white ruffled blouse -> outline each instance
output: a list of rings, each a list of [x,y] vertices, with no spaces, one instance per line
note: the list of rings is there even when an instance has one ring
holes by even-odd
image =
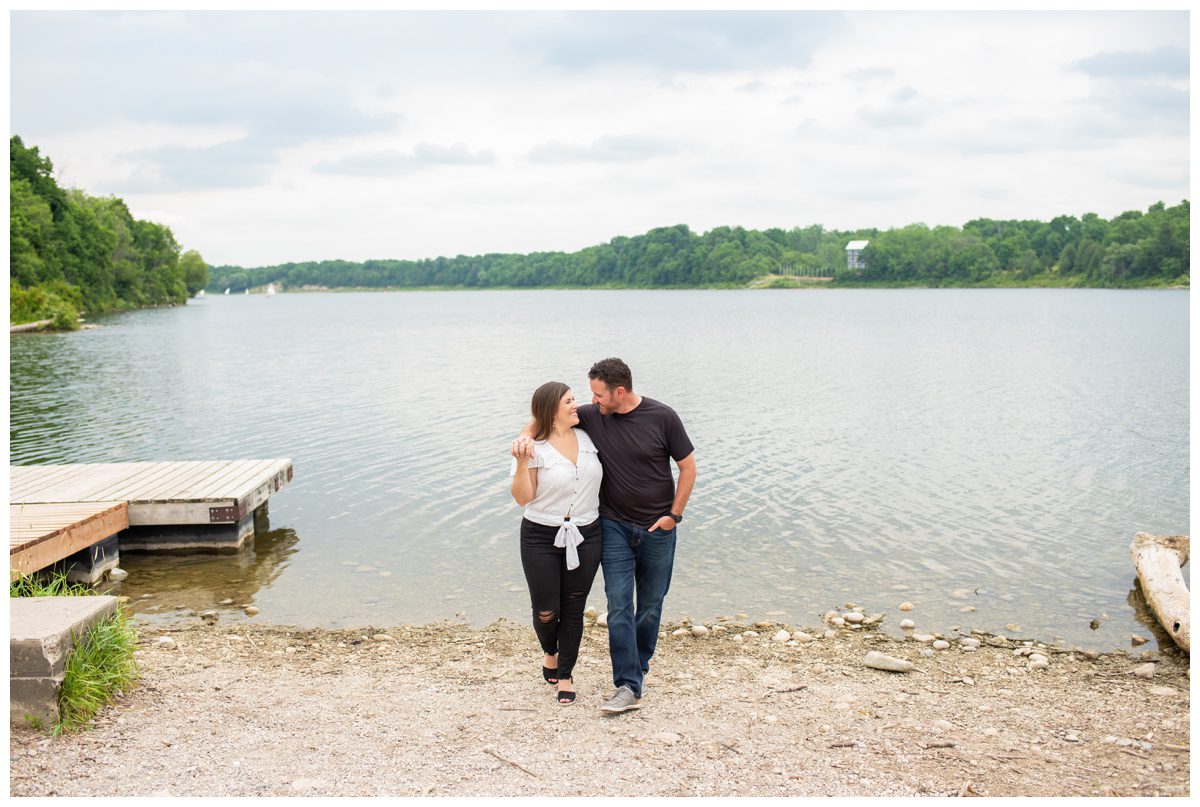
[[[528,461],[528,467],[538,469],[536,497],[527,504],[524,517],[537,524],[559,527],[554,546],[566,549],[567,569],[573,569],[579,566],[577,547],[584,539],[576,527],[590,524],[599,518],[599,492],[603,472],[596,447],[585,431],[575,427],[578,444],[577,462],[573,463],[559,452],[547,441],[534,441],[534,457]],[[510,469],[510,477],[516,473],[517,461],[513,458]]]

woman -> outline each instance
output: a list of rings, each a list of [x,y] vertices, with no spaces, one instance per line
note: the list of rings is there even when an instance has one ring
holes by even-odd
[[[598,508],[602,470],[596,448],[584,430],[574,428],[579,422],[576,402],[570,388],[561,382],[546,382],[533,393],[531,408],[535,424],[534,457],[513,459],[511,494],[517,503],[526,507],[520,530],[521,561],[530,591],[535,632],[545,656],[542,663],[544,680],[557,686],[557,701],[564,706],[575,702],[573,674],[583,630],[583,610],[601,559],[601,530]]]

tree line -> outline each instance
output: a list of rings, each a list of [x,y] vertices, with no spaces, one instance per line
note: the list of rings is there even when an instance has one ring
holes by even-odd
[[[123,200],[113,196],[96,198],[80,190],[61,188],[54,177],[52,162],[34,146],[26,146],[18,135],[10,138],[10,323],[53,320],[53,328],[75,329],[80,313],[98,313],[146,306],[182,304],[209,282],[208,266],[197,251],[182,252],[169,227],[134,218]]]
[[[271,283],[284,287],[428,288],[523,288],[546,287],[626,288],[737,287],[774,275],[816,274],[831,277],[833,286],[1014,286],[1121,287],[1189,285],[1190,204],[1186,200],[1170,208],[1159,202],[1145,212],[1130,210],[1108,221],[1092,212],[1079,217],[1061,215],[1049,221],[974,219],[961,227],[917,224],[895,229],[825,230],[821,225],[788,229],[747,230],[741,227],[719,227],[699,235],[684,225],[657,228],[639,236],[619,238],[574,252],[499,253],[414,260],[306,261],[251,268],[229,265],[211,267],[211,289],[237,292]],[[863,269],[847,270],[845,247],[851,239],[871,242],[862,253]]]

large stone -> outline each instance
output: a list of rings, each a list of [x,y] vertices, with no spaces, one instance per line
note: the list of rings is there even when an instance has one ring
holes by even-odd
[[[866,666],[876,669],[895,672],[908,672],[915,668],[912,662],[882,653],[878,651],[871,651],[863,658],[863,662]]]

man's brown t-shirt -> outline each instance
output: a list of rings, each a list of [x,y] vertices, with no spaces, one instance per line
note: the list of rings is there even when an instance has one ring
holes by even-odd
[[[693,453],[693,446],[677,413],[667,405],[643,396],[639,405],[629,413],[602,415],[594,404],[578,406],[580,425],[596,445],[604,471],[600,492],[600,515],[645,529],[670,511],[676,490],[669,460],[681,461]]]

